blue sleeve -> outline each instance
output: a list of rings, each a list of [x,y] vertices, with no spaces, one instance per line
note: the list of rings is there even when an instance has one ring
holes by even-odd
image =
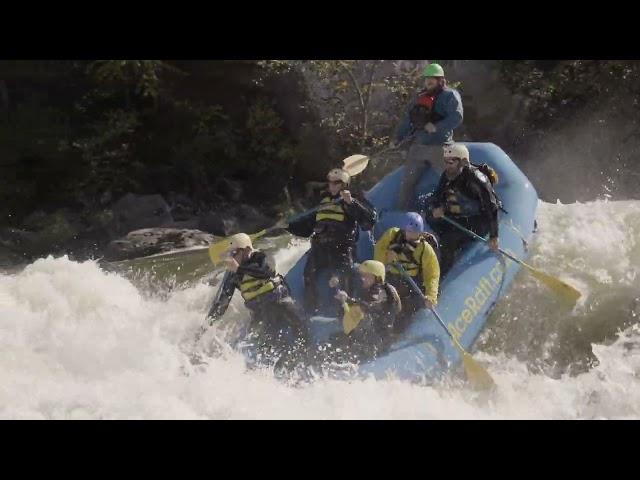
[[[444,118],[442,120],[435,123],[436,129],[437,129],[436,134],[446,134],[446,132],[453,132],[454,129],[461,125],[463,118],[463,105],[459,93],[453,89],[448,97],[444,106],[445,114]]]

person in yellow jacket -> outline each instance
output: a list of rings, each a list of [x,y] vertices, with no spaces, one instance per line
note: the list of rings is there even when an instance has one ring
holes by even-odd
[[[377,241],[374,250],[374,259],[383,263],[388,266],[388,282],[394,286],[399,294],[403,305],[402,314],[396,321],[396,331],[406,328],[408,321],[415,312],[422,308],[430,308],[437,305],[440,276],[439,260],[433,246],[437,247],[437,242],[433,236],[424,232],[424,224],[421,216],[414,212],[408,212],[402,220],[400,226],[388,229]],[[407,282],[403,280],[398,269],[392,265],[398,262],[423,290],[423,297],[416,296]]]

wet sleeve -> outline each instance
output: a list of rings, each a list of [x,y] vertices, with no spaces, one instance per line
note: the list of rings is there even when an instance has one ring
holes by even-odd
[[[374,207],[367,202],[353,198],[353,202],[349,205],[344,203],[344,207],[347,214],[356,220],[361,228],[366,231],[372,229],[377,220],[377,213]]]
[[[313,232],[315,225],[315,214],[311,214],[290,220],[286,229],[288,231],[293,235],[301,237],[308,238]]]
[[[476,194],[480,202],[480,209],[489,226],[489,230],[490,238],[498,238],[498,206],[495,197],[492,192],[489,182],[481,182],[475,178],[471,181],[471,187]]]
[[[225,278],[219,287],[222,291],[220,297],[217,302],[214,300],[208,312],[207,317],[210,323],[219,320],[225,313],[231,301],[235,291],[237,282],[237,275],[231,274]],[[216,294],[217,296],[218,291],[217,289]]]
[[[422,265],[422,269],[424,293],[427,298],[433,305],[437,305],[440,274],[439,262],[436,254],[431,245],[425,242],[421,261]]]

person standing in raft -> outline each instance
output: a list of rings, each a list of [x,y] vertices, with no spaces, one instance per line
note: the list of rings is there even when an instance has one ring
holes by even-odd
[[[305,343],[308,335],[303,314],[292,297],[282,276],[276,273],[268,261],[265,253],[253,249],[251,238],[243,232],[230,236],[228,240],[227,258],[225,259],[226,269],[231,274],[222,286],[221,296],[213,303],[207,316],[210,324],[222,317],[226,311],[234,294],[235,290],[239,290],[251,315],[251,323],[249,327],[249,338],[256,340],[258,344],[258,351],[264,355],[273,352],[277,356],[292,351],[292,347],[283,336],[286,330],[292,329],[299,347]]]
[[[350,293],[351,282],[350,278],[354,263],[356,243],[360,228],[366,231],[372,229],[377,220],[376,210],[366,200],[355,198],[348,189],[350,178],[349,173],[341,169],[333,169],[327,174],[328,188],[321,194],[320,209],[313,214],[291,221],[286,229],[295,236],[311,237],[311,245],[304,271],[304,307],[308,314],[312,315],[317,312],[317,275],[320,269],[329,269],[332,276],[337,275],[344,289]]]
[[[379,354],[387,349],[391,342],[395,319],[402,309],[401,300],[395,288],[385,281],[386,271],[383,263],[373,260],[367,260],[358,266],[361,283],[358,294],[352,297],[343,290],[338,290],[335,297],[341,303],[345,303],[351,308],[358,307],[363,314],[356,325],[352,325],[348,332],[333,337],[329,347],[322,354],[324,361],[330,360],[340,363],[360,363],[374,358]]]
[[[491,184],[497,181],[497,176],[491,168],[485,165],[479,167],[471,164],[468,148],[461,144],[455,144],[444,148],[444,171],[436,189],[426,202],[425,209],[427,216],[436,220],[441,219],[445,215],[470,230],[483,237],[489,235],[489,247],[495,252],[498,248],[498,211],[502,206]],[[440,266],[442,275],[446,274],[453,264],[459,252],[471,242],[473,238],[447,222],[441,220],[436,222],[429,221],[438,234],[440,243]]]
[[[438,245],[436,238],[429,233],[424,232],[424,223],[421,215],[415,212],[408,212],[402,219],[399,226],[388,229],[376,242],[374,250],[374,258],[388,266],[387,280],[397,289],[403,304],[402,314],[396,321],[396,331],[401,331],[406,328],[412,315],[422,308],[432,308],[437,304],[440,275],[440,267],[436,252]],[[423,296],[417,295],[406,280],[402,278],[401,272],[393,265],[397,263],[410,275],[423,292]]]
[[[439,164],[442,158],[442,146],[453,143],[453,130],[460,126],[463,120],[463,107],[460,95],[456,90],[448,87],[443,69],[439,64],[433,63],[426,66],[422,74],[425,79],[424,87],[411,102],[396,132],[392,147],[412,138],[404,173],[401,183],[397,206],[398,210],[409,210],[413,207],[415,187],[430,163]]]

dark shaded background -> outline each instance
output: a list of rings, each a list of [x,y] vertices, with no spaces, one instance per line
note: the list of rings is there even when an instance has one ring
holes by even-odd
[[[326,124],[327,108],[335,114],[348,96],[348,82],[340,79],[338,71],[326,84],[315,84],[302,61],[283,69],[274,69],[265,61],[0,61],[0,227],[0,239],[7,236],[7,228],[27,232],[56,227],[58,219],[45,218],[60,211],[70,238],[103,238],[110,239],[122,232],[104,227],[112,220],[111,207],[126,194],[160,194],[172,210],[180,203],[185,218],[222,208],[230,201],[245,203],[270,217],[284,211],[305,195],[305,183],[321,179],[325,171],[352,153],[374,154],[383,148],[407,98],[407,77],[399,74],[402,69],[420,68],[420,62],[399,61],[387,68],[372,97],[372,125],[359,140],[348,127],[353,123],[348,109],[342,124]],[[586,60],[522,61],[468,61],[442,61],[449,81],[458,83],[465,105],[465,125],[456,132],[457,139],[494,142],[503,148],[529,176],[544,200],[570,202],[601,198],[624,199],[638,197],[640,131],[638,127],[639,61]],[[366,75],[368,65],[353,62],[353,70]],[[347,92],[337,100],[328,100],[334,90]]]

